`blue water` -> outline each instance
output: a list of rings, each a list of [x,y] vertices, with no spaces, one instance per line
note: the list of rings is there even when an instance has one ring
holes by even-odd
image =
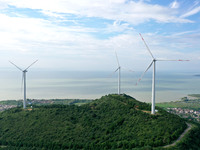
[[[99,98],[104,95],[111,93],[117,93],[117,73],[112,75],[112,72],[106,71],[56,71],[38,70],[34,69],[27,72],[27,98],[43,99],[64,98],[69,98],[94,99]],[[174,72],[157,72],[156,79],[156,102],[175,101],[189,94],[200,93],[200,77],[194,75],[199,73],[191,72],[180,73]],[[151,102],[151,72],[148,72],[137,86],[135,86],[136,81],[140,76],[142,72],[128,72],[122,71],[121,84],[121,91],[132,96],[141,101],[147,102]],[[22,73],[17,70],[0,70],[0,81],[1,85],[0,90],[0,100],[23,99],[23,93],[21,90]]]

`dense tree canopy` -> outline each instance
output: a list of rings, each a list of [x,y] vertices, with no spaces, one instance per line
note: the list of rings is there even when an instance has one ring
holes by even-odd
[[[14,108],[0,113],[0,144],[23,149],[28,147],[34,149],[98,149],[114,149],[121,148],[126,149],[147,147],[146,148],[156,147],[168,144],[177,139],[187,126],[184,120],[177,116],[169,113],[159,108],[157,115],[152,115],[149,113],[150,109],[150,105],[145,103],[140,102],[131,97],[124,94],[122,95],[113,95],[115,94],[105,96],[90,103],[81,106],[71,105],[56,105],[38,106],[32,109],[23,110],[22,108]]]

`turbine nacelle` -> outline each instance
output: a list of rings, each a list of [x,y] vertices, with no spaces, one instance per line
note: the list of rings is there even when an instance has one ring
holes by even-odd
[[[121,69],[120,65],[114,72],[116,72]]]

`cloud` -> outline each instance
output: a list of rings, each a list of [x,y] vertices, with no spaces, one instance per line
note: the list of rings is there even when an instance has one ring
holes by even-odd
[[[20,58],[20,61],[38,57],[44,60],[49,63],[54,62],[50,67],[57,66],[65,66],[65,64],[59,65],[58,64],[59,61],[64,60],[64,62],[68,61],[81,62],[81,59],[87,62],[90,57],[91,61],[95,58],[100,59],[99,56],[103,57],[102,54],[105,55],[110,52],[108,50],[113,50],[112,45],[109,39],[98,39],[88,33],[96,32],[95,30],[90,28],[86,28],[79,26],[74,27],[72,26],[60,26],[44,19],[28,18],[11,17],[0,13],[1,22],[0,27],[0,37],[1,43],[0,50],[3,57],[4,53],[5,62],[18,58]],[[57,63],[55,62],[57,58]]]
[[[171,4],[171,8],[158,5],[148,4],[144,2],[140,1],[136,2],[135,1],[121,0],[113,1],[115,0],[83,0],[85,1],[79,0],[69,0],[65,1],[61,0],[41,0],[43,1],[37,0],[31,1],[23,0],[19,0],[15,1],[11,0],[7,0],[8,4],[12,6],[14,6],[18,8],[25,8],[36,9],[41,10],[48,15],[52,15],[56,17],[56,13],[61,13],[72,14],[87,17],[98,17],[111,20],[119,20],[131,23],[132,24],[138,24],[143,23],[150,20],[154,20],[158,22],[172,22],[187,23],[192,21],[186,19],[177,17],[176,14],[172,8],[178,8],[179,3],[175,1]],[[60,15],[57,16],[60,17]]]
[[[194,2],[194,6],[198,5],[200,2],[199,0],[195,0]]]
[[[179,4],[176,0],[174,1],[170,4],[170,7],[174,9],[175,9],[179,8]]]
[[[131,25],[127,23],[122,23],[121,21],[117,20],[116,20],[112,23],[114,24],[107,24],[106,29],[105,27],[104,31],[106,34],[111,33],[115,33],[113,32],[118,33],[120,33],[128,31],[132,31],[130,30],[134,31],[134,28],[129,26]]]
[[[200,12],[200,6],[199,6],[195,8],[182,15],[181,18],[183,18],[191,16],[196,14]]]
[[[0,0],[0,9],[4,9],[9,7],[8,6],[6,2],[2,0]]]
[[[147,4],[142,1],[138,2],[132,1],[118,0],[102,1],[98,0],[94,1],[87,0],[83,1],[74,1],[70,0],[66,1],[56,0],[58,1],[49,0],[46,6],[47,0],[39,1],[37,0],[28,2],[23,0],[13,1],[8,1],[10,6],[20,8],[30,8],[25,10],[33,9],[32,12],[42,12],[44,16],[35,17],[26,15],[20,15],[0,14],[1,23],[0,26],[0,49],[2,58],[0,62],[16,59],[19,61],[25,61],[39,59],[40,67],[47,68],[45,67],[55,68],[82,69],[84,70],[83,66],[87,66],[87,69],[94,69],[99,68],[107,70],[116,65],[116,62],[114,54],[114,48],[118,52],[120,63],[126,67],[140,69],[142,65],[146,66],[146,63],[151,59],[136,30],[134,25],[147,22],[151,20],[164,23],[175,22],[191,22],[191,21],[183,18],[179,18],[173,9],[159,5]],[[151,32],[148,35],[147,33],[143,35],[153,53],[159,58],[171,58],[172,55],[175,60],[177,55],[186,57],[185,50],[189,51],[198,46],[199,39],[198,34],[196,39],[193,31],[185,31],[176,35],[169,34],[168,36],[161,35]],[[103,26],[95,25],[97,19]],[[11,64],[1,63],[1,66],[9,66]],[[98,35],[104,35],[100,39]],[[188,33],[186,37],[185,33]]]
[[[0,49],[2,58],[1,61],[1,66],[10,66],[7,60],[11,60],[15,62],[28,62],[39,58],[40,67],[47,68],[55,68],[82,69],[86,69],[80,66],[87,66],[87,69],[96,68],[95,65],[99,68],[108,68],[115,65],[112,60],[112,56],[114,53],[114,47],[118,51],[126,53],[124,57],[127,57],[127,54],[136,55],[140,52],[135,49],[137,38],[133,32],[129,33],[120,34],[106,39],[99,39],[92,35],[87,33],[93,32],[93,29],[85,28],[80,26],[76,28],[67,26],[60,26],[49,21],[43,19],[33,18],[26,18],[12,17],[5,15],[1,14],[0,17],[2,22],[0,25],[0,36],[1,44]],[[119,47],[115,47],[115,43],[119,44]],[[120,26],[120,24],[114,23],[115,26]],[[23,67],[23,63],[21,64],[18,64]]]
[[[14,62],[23,62],[36,59],[40,59],[40,67],[47,68],[64,68],[73,69],[75,68],[79,69],[84,68],[81,66],[87,66],[87,69],[102,68],[106,69],[111,68],[116,65],[115,63],[114,49],[117,51],[122,65],[131,68],[136,66],[135,70],[140,69],[142,65],[146,65],[150,59],[149,55],[138,34],[133,28],[129,28],[128,24],[119,21],[115,21],[111,24],[101,29],[87,28],[80,26],[61,26],[50,21],[38,18],[26,18],[12,17],[2,14],[0,16],[2,22],[0,25],[0,35],[1,45],[0,49],[2,56],[1,61],[7,62],[9,60],[17,60]],[[186,59],[184,52],[180,50],[191,49],[191,44],[198,45],[199,41],[199,37],[195,38],[191,35],[196,32],[189,31],[175,35],[163,36],[152,33],[143,35],[150,48],[155,55],[155,57],[162,58],[168,58],[175,59],[177,55],[181,56]],[[100,39],[95,37],[92,33],[96,32],[98,33],[106,30],[114,33],[119,30],[121,33],[116,34],[107,38]],[[3,63],[2,66],[10,66],[9,64]],[[190,40],[193,43],[189,43]]]
[[[63,15],[56,13],[54,13],[50,11],[42,10],[41,13],[43,13],[45,15],[52,17],[59,18],[63,19],[65,17]]]

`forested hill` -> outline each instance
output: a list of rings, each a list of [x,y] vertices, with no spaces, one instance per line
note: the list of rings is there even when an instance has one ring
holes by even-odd
[[[108,95],[87,104],[81,106],[71,105],[53,105],[41,106],[36,108],[24,110],[21,108],[14,108],[0,113],[0,145],[5,146],[3,149],[9,148],[24,149],[82,149],[129,149],[135,148],[139,149],[145,147],[147,149],[151,149],[151,147],[157,147],[168,144],[177,139],[180,135],[187,127],[184,120],[175,115],[170,114],[163,110],[158,108],[158,112],[155,116],[150,114],[150,104],[142,103],[127,95]]]

